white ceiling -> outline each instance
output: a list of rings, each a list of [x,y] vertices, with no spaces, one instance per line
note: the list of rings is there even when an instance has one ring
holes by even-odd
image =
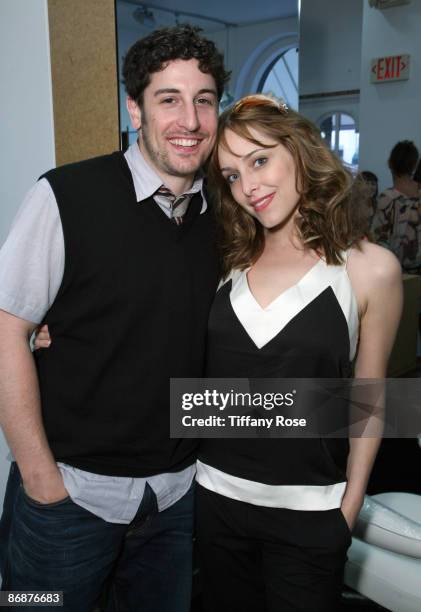
[[[214,30],[223,27],[214,22],[197,19],[183,15],[183,11],[221,20],[227,22],[242,25],[280,18],[292,17],[298,15],[298,0],[268,0],[261,2],[253,0],[151,0],[151,9],[154,14],[158,26],[175,25],[174,15],[152,7],[162,7],[180,13],[179,21],[192,23],[201,27],[206,30]],[[136,0],[117,0],[119,25],[125,27],[132,28],[135,22],[132,16],[135,6]],[[148,1],[138,0],[148,6]]]

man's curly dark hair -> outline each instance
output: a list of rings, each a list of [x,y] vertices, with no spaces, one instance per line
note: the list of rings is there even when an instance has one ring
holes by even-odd
[[[222,96],[225,83],[229,80],[230,72],[225,71],[223,61],[223,54],[219,52],[213,42],[199,35],[200,28],[186,24],[173,27],[163,28],[156,30],[146,37],[138,40],[129,50],[124,58],[123,67],[123,81],[127,94],[141,106],[143,101],[143,92],[150,82],[152,73],[164,70],[169,61],[179,59],[184,60],[197,59],[199,63],[199,69],[203,72],[212,75],[216,84],[218,99]]]

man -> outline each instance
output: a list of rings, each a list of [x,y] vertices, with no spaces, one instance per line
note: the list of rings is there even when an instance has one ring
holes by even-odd
[[[131,146],[124,156],[121,152],[48,171],[29,192],[0,255],[0,422],[16,461],[11,468],[0,529],[3,534],[1,556],[3,589],[64,590],[64,610],[91,611],[108,583],[108,610],[189,611],[191,577],[192,493],[195,441],[169,439],[169,378],[201,376],[208,310],[216,287],[218,273],[211,214],[203,192],[202,180],[197,174],[210,153],[215,139],[218,103],[228,76],[214,44],[198,35],[196,28],[182,26],[157,31],[134,44],[125,58],[123,72],[132,124],[140,132],[139,143]],[[34,359],[28,347],[28,338],[39,323],[47,323],[55,340],[48,351],[38,351]]]

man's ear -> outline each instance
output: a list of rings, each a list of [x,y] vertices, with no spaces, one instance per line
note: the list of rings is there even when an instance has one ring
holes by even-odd
[[[137,131],[141,128],[141,111],[139,106],[136,101],[129,96],[127,96],[126,100],[126,104],[129,115],[130,115],[132,127]]]

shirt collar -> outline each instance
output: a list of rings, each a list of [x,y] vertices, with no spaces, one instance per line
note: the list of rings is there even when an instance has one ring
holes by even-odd
[[[162,180],[154,170],[147,162],[141,152],[137,142],[134,142],[127,150],[124,155],[132,175],[137,200],[139,203],[150,197],[163,185]],[[202,196],[202,205],[201,214],[206,210],[207,204],[203,189],[203,176],[200,172],[195,178],[193,184],[189,190],[185,193],[191,195],[200,192]]]

